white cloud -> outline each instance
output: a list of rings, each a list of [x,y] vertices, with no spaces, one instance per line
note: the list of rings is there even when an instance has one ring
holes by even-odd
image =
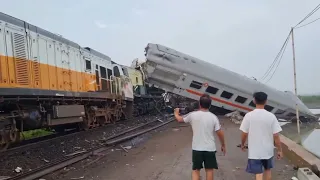
[[[95,20],[94,22],[97,27],[103,29],[107,27],[108,26],[104,23],[98,20]]]

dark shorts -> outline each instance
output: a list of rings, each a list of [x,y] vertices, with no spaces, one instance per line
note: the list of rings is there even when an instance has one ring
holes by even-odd
[[[246,170],[249,173],[255,174],[259,174],[263,173],[263,169],[269,170],[269,169],[273,168],[273,157],[269,158],[271,159],[260,159],[262,160],[254,159],[248,159],[248,162]]]
[[[212,152],[208,151],[197,151],[193,150],[192,153],[192,160],[193,164],[192,169],[195,170],[199,170],[203,168],[203,163],[205,168],[206,169],[218,169],[218,166],[216,158],[216,151]]]

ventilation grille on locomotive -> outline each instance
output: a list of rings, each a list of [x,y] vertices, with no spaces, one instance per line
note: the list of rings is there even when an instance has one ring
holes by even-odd
[[[23,85],[28,85],[29,83],[29,72],[27,56],[26,52],[25,39],[24,35],[19,34],[17,33],[13,33],[14,54],[16,71],[16,79],[18,84]]]

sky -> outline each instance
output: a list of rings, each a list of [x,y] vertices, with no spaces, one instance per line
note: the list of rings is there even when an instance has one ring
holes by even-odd
[[[0,0],[0,11],[62,36],[75,42],[84,47],[90,47],[109,56],[116,62],[121,64],[130,65],[133,59],[138,58],[144,60],[144,49],[148,43],[155,43],[164,45],[181,52],[249,77],[254,77],[260,80],[274,60],[285,40],[292,26],[294,26],[319,4],[318,0],[303,1],[299,0],[226,0],[222,1],[212,0],[121,0],[114,1],[108,0],[45,0]],[[297,83],[298,94],[320,94],[320,35],[320,20],[307,26],[295,30],[294,34],[296,55]],[[263,82],[279,90],[285,90],[294,91],[292,48],[290,40],[282,59],[276,71],[270,80],[266,82],[270,77],[272,73]],[[302,23],[302,25],[320,17],[320,10]]]

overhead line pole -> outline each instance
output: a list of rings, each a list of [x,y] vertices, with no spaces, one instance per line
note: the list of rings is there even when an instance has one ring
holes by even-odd
[[[298,98],[297,90],[296,69],[295,53],[294,38],[294,31],[293,33],[294,28],[292,26],[291,30],[292,44],[293,60],[293,64],[294,80],[294,86],[295,94],[297,97]],[[301,140],[300,127],[300,122],[298,106],[298,102],[297,100],[295,105],[296,109],[296,113],[297,123],[298,139],[298,143],[301,144]]]

